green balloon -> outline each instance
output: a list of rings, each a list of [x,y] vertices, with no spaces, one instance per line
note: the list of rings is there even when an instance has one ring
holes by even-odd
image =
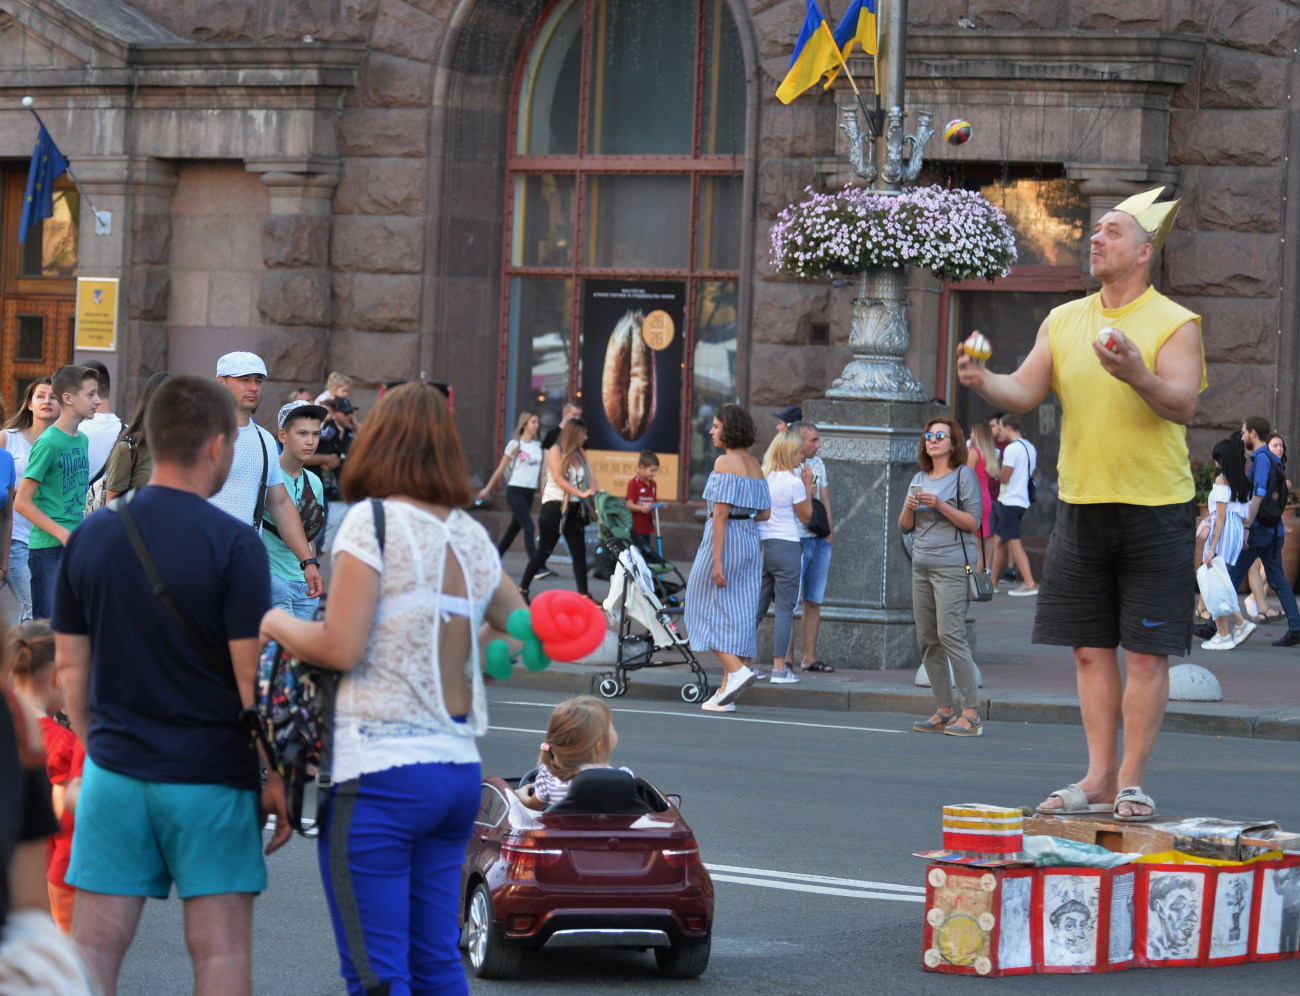
[[[523,646],[523,661],[528,670],[539,671],[546,669],[550,665],[550,660],[544,653],[541,642],[535,638],[530,638]]]
[[[499,680],[506,680],[510,678],[512,670],[509,647],[504,640],[497,639],[490,642],[486,649],[486,659],[485,670],[488,675]]]
[[[520,642],[524,642],[534,635],[529,609],[517,609],[512,612],[508,618],[506,628],[509,635]]]

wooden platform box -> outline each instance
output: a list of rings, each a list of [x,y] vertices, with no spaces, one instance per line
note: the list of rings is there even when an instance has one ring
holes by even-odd
[[[928,866],[923,961],[927,972],[996,976],[1038,973],[1104,973],[1129,968],[1134,962],[1134,904],[1137,870],[1132,864],[1113,869],[1070,868],[987,868],[935,863]]]

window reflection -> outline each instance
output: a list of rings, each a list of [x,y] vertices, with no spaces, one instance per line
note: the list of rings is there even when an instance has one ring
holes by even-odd
[[[588,218],[587,247],[587,266],[600,268],[637,269],[685,269],[689,268],[690,178],[685,176],[606,175],[589,177],[586,209]]]
[[[515,277],[511,281],[507,374],[506,425],[513,426],[519,412],[557,409],[569,392],[569,351],[572,323],[572,281],[568,279]]]
[[[721,405],[736,400],[735,381],[737,342],[737,281],[706,281],[698,284],[696,304],[696,334],[693,367],[693,391],[691,401],[691,423],[690,498],[700,498],[717,453],[708,434],[714,417]]]
[[[77,276],[79,249],[79,217],[80,195],[75,189],[56,189],[53,199],[53,215],[39,222],[35,232],[28,235],[22,246],[21,266],[23,277],[44,277],[65,278]]]
[[[558,7],[541,31],[524,74],[521,96],[517,151],[522,154],[548,155],[576,153],[578,148],[578,120],[581,77],[583,4],[578,0],[568,0]]]
[[[740,266],[740,220],[743,216],[742,190],[744,177],[737,175],[719,177],[703,177],[700,182],[699,224],[698,241],[699,250],[698,267],[705,270],[738,270]]]
[[[624,0],[596,0],[593,4],[594,42],[590,97],[592,110],[588,136],[589,153],[609,155],[690,155],[692,150],[695,47],[698,0],[654,0],[650,2],[628,2]]]
[[[725,0],[706,0],[706,26],[704,68],[703,118],[700,153],[705,155],[722,154],[742,154],[743,148],[745,101],[745,72],[739,38]]]
[[[1018,265],[1073,265],[1079,262],[1080,247],[1089,216],[1087,202],[1078,189],[1077,181],[1066,179],[1025,178],[1004,182],[990,182],[979,187],[979,193],[992,203],[1003,208],[1016,231],[1016,243],[1019,254]]]
[[[541,174],[515,177],[515,237],[512,259],[513,265],[553,267],[568,267],[573,263],[574,211],[575,177]]]

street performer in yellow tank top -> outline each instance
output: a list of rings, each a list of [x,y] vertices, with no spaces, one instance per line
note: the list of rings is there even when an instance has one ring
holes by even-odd
[[[1047,796],[1038,811],[1051,814],[1106,812],[1123,821],[1150,821],[1156,804],[1142,789],[1146,763],[1163,720],[1168,694],[1168,656],[1189,654],[1193,627],[1194,492],[1184,432],[1206,383],[1200,317],[1158,293],[1151,284],[1151,272],[1175,218],[1179,201],[1157,203],[1163,187],[1130,197],[1100,217],[1090,238],[1090,272],[1101,284],[1100,292],[1054,309],[1040,326],[1034,347],[1014,374],[994,374],[968,355],[958,358],[958,378],[998,408],[1020,413],[1033,408],[1054,390],[1062,404],[1058,518],[1050,540],[1036,611],[1033,642],[1073,648],[1089,761],[1084,778]],[[1117,647],[1125,650],[1126,678],[1120,675]],[[1116,739],[1123,719],[1122,752]]]

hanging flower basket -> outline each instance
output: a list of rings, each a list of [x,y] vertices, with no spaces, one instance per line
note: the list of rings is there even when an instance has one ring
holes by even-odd
[[[857,272],[868,268],[914,266],[926,269],[938,278],[958,281],[979,277],[990,279],[1006,275],[1017,258],[1013,229],[1002,210],[977,193],[935,185],[893,194],[881,193],[849,185],[835,194],[818,194],[806,187],[812,198],[782,210],[771,233],[771,260],[778,271],[803,278]]]

